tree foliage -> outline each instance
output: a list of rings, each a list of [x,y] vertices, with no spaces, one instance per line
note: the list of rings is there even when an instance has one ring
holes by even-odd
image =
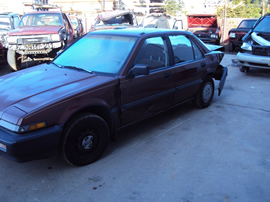
[[[226,16],[230,18],[251,18],[260,17],[262,13],[262,1],[256,0],[233,0],[229,2],[226,7]],[[217,15],[221,18],[224,16],[225,6],[226,5],[217,8]]]
[[[174,16],[179,12],[182,10],[183,6],[183,2],[179,0],[165,0],[164,2],[165,6],[163,8],[167,13]]]

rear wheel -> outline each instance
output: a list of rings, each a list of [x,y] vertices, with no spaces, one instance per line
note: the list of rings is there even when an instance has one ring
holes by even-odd
[[[197,94],[194,101],[195,105],[199,108],[205,108],[209,106],[210,105],[214,95],[214,83],[212,78],[211,77],[207,77],[203,82],[198,93]]]
[[[13,71],[17,71],[21,69],[21,60],[19,58],[19,54],[16,53],[16,51],[8,49],[7,56],[7,60],[10,67],[11,67]]]
[[[101,156],[105,149],[109,140],[109,131],[107,123],[100,117],[94,114],[88,113],[82,113],[75,117],[67,124],[62,137],[61,142],[61,152],[65,160],[72,165],[81,166],[89,164],[97,160]]]

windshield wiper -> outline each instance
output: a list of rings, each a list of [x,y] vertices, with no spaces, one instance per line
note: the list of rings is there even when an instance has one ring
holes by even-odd
[[[58,67],[60,68],[64,68],[62,66],[53,62],[50,63],[53,64]]]
[[[92,74],[93,72],[90,70],[88,70],[74,66],[62,66],[62,68],[75,69],[73,70],[84,71]]]

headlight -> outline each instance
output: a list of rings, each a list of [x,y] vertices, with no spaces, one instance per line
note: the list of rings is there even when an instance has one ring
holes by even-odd
[[[218,36],[215,34],[211,34],[210,38],[211,37],[212,38],[216,38],[217,40]]]
[[[26,112],[25,112],[20,109],[16,107],[11,107],[4,111],[4,112],[1,119],[0,120],[0,126],[1,126],[9,130],[19,133],[21,133],[33,131],[38,129],[43,128],[47,126],[46,122],[42,121],[29,124],[25,125],[16,124],[16,123],[20,123],[22,119],[26,114]]]
[[[250,44],[246,42],[244,42],[241,47],[242,49],[248,51],[252,51],[252,47],[251,44]]]
[[[17,37],[9,36],[8,38],[7,36],[7,40],[8,44],[16,44],[17,42]]]
[[[236,36],[236,34],[234,33],[230,33],[229,36],[231,38],[235,38]]]
[[[61,41],[60,35],[58,34],[55,34],[51,35],[51,41]]]

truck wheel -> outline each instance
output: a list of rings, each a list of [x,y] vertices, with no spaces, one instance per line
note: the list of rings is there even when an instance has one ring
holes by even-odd
[[[211,77],[207,77],[203,82],[198,93],[197,94],[195,98],[194,103],[198,108],[205,108],[209,106],[210,105],[214,95],[214,83],[212,78]]]
[[[18,53],[17,55],[16,51],[8,49],[7,56],[7,60],[9,65],[12,69],[13,71],[17,71],[21,69],[21,62],[19,58],[18,60]]]
[[[229,52],[233,52],[235,48],[234,47],[233,43],[230,42],[229,45]]]
[[[242,66],[239,68],[240,72],[245,72],[245,73],[249,72],[249,67],[243,66]]]
[[[107,124],[104,119],[94,114],[88,113],[82,113],[75,117],[69,122],[67,124],[62,137],[60,144],[61,144],[60,149],[65,161],[72,165],[77,166],[83,166],[91,163],[97,160],[101,156],[105,149],[108,143],[109,139],[109,129]]]

